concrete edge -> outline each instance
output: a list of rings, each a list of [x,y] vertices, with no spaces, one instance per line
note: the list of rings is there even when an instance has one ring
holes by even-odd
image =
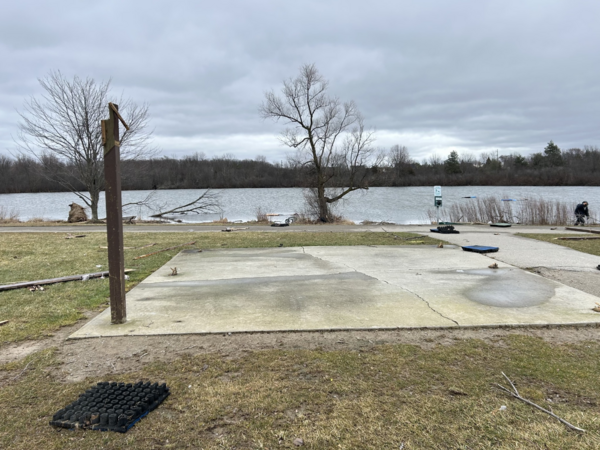
[[[600,328],[600,321],[598,322],[577,322],[554,324],[550,324],[546,323],[542,324],[537,323],[523,324],[500,324],[478,325],[455,325],[431,327],[382,327],[360,328],[347,328],[299,329],[232,331],[190,332],[175,333],[147,334],[105,335],[95,336],[75,336],[71,335],[65,340],[74,340],[104,338],[137,337],[169,336],[196,335],[200,335],[205,336],[223,334],[223,335],[291,333],[347,332],[362,331],[416,331],[420,330],[437,331],[464,330],[491,329],[511,329],[534,328],[544,329],[563,328],[576,328],[581,327],[596,328]]]

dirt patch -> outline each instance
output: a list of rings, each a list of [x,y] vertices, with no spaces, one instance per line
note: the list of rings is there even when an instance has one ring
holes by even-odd
[[[558,282],[595,296],[600,297],[600,270],[580,271],[558,270],[539,267],[531,270],[536,273],[544,277]]]
[[[13,344],[3,348],[0,362],[13,361],[45,348],[58,347],[57,355],[62,364],[54,370],[54,376],[65,382],[83,381],[88,376],[103,376],[140,370],[143,366],[156,361],[173,361],[185,355],[216,353],[227,359],[234,359],[251,352],[272,349],[306,349],[367,351],[379,345],[390,344],[408,344],[430,349],[438,345],[452,345],[462,340],[477,339],[503,347],[505,336],[517,334],[538,337],[557,344],[598,341],[600,337],[600,327],[512,328],[490,328],[472,329],[357,331],[265,333],[203,335],[133,336],[72,340],[65,339],[77,326],[62,329],[50,339]]]

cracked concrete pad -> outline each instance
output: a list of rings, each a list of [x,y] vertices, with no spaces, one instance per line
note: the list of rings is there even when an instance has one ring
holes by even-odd
[[[500,262],[497,270],[486,268],[492,261],[486,256],[462,251],[458,248],[358,246],[354,247],[324,247],[206,250],[201,253],[182,252],[127,294],[127,324],[110,325],[110,310],[103,312],[71,336],[77,338],[106,336],[310,330],[478,326],[487,325],[551,324],[600,322],[600,314],[590,311],[599,298]],[[172,266],[178,268],[178,276],[170,276]]]

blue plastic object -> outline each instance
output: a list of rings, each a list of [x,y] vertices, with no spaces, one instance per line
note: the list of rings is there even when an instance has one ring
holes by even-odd
[[[465,251],[473,252],[478,253],[487,253],[496,252],[500,249],[498,247],[484,246],[475,245],[473,246],[464,246],[461,248]]]

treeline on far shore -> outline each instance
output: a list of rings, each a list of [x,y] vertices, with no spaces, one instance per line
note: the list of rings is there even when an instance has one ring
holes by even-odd
[[[381,153],[377,163],[362,169],[371,186],[491,185],[506,186],[600,186],[600,149],[596,147],[573,148],[563,152],[551,142],[544,151],[526,157],[516,154],[508,155],[484,154],[477,157],[451,152],[446,159],[435,155],[419,163],[412,159],[405,147],[395,146]],[[312,175],[307,168],[291,160],[283,163],[268,163],[264,157],[241,160],[228,156],[208,159],[199,154],[179,159],[165,157],[145,160],[122,161],[122,189],[127,190],[221,188],[256,188],[307,187]],[[14,158],[0,156],[0,193],[58,192],[70,190],[64,185],[70,185],[77,190],[85,190],[85,186],[74,178],[59,183],[43,172],[41,162],[25,156]],[[62,167],[61,173],[76,172],[65,163],[57,160],[45,167]],[[331,180],[331,186],[339,186],[344,178],[340,176],[338,185],[335,178]],[[343,175],[343,171],[337,170],[336,174]]]

